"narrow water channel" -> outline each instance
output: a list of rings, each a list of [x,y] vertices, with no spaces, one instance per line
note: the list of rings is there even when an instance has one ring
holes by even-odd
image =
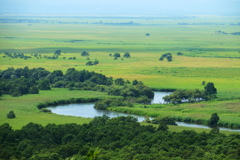
[[[54,107],[48,107],[53,113],[61,115],[74,116],[90,118],[93,118],[97,116],[101,116],[105,115],[111,118],[121,116],[132,116],[138,119],[139,122],[141,122],[145,119],[143,116],[139,116],[130,114],[116,112],[104,110],[98,110],[94,108],[94,103],[85,103],[81,104],[75,104],[61,105]],[[209,127],[204,125],[192,124],[187,123],[183,122],[177,122],[178,126],[193,127],[199,128],[203,128],[208,129]],[[163,96],[167,95],[166,91],[165,93],[155,93],[155,96],[162,99]],[[219,129],[221,130],[225,130],[236,131],[240,132],[240,129],[221,128]],[[152,103],[162,103],[165,101],[161,100],[153,99]]]

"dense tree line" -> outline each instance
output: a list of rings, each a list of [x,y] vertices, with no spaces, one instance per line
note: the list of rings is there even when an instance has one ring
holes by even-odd
[[[37,94],[41,90],[49,90],[52,88],[49,86],[61,88],[66,87],[70,88],[73,87],[81,87],[94,85],[110,85],[113,83],[111,77],[109,78],[101,74],[93,72],[85,71],[87,70],[78,71],[73,68],[69,68],[65,74],[60,70],[56,70],[52,72],[47,71],[43,68],[36,68],[30,69],[27,67],[23,68],[19,68],[15,69],[13,68],[9,68],[0,72],[0,89],[2,94],[10,94],[13,96],[17,96],[25,94]]]
[[[93,118],[95,119],[88,124],[79,125],[75,124],[62,124],[64,125],[49,124],[45,126],[39,125],[41,124],[30,123],[18,130],[14,130],[7,124],[0,125],[0,159],[28,159],[32,160],[37,159],[49,159],[54,160],[67,159],[74,159],[85,160],[89,159],[108,160],[130,160],[135,159],[139,160],[154,159],[159,160],[176,159],[180,160],[182,159],[201,160],[210,159],[221,160],[240,159],[240,136],[234,134],[227,136],[220,133],[216,134],[212,133],[197,133],[193,131],[171,132],[167,131],[166,124],[160,124],[156,128],[150,125],[144,126],[140,125],[134,117],[119,117],[110,119],[106,116]]]
[[[150,88],[146,86],[144,86],[142,82],[135,80],[132,83],[121,78],[114,79],[111,77],[107,77],[103,74],[92,72],[85,70],[78,71],[73,68],[68,69],[65,74],[60,70],[55,70],[52,72],[48,71],[43,68],[37,68],[29,69],[28,67],[13,69],[15,68],[9,68],[6,70],[0,71],[0,94],[10,94],[13,96],[18,96],[26,94],[38,94],[40,90],[49,90],[53,87],[58,88],[69,88],[69,90],[91,90],[103,92],[107,92],[108,95],[123,96],[124,98],[131,97],[142,97],[153,98],[154,94]]]

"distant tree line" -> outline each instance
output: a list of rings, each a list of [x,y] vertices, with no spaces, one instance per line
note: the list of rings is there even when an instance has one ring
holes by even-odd
[[[15,58],[25,59],[25,60],[29,58],[33,58],[31,56],[27,56],[23,54],[25,53],[11,53],[5,52],[5,56],[4,54],[3,58],[7,58],[6,57],[14,59]]]
[[[11,126],[7,123],[0,125],[0,159],[6,160],[13,159],[26,159],[33,160],[40,159],[59,160],[63,159],[96,160],[131,160],[135,159],[140,160],[159,160],[175,159],[181,160],[185,159],[198,160],[212,159],[221,160],[240,159],[240,138],[239,134],[235,134],[227,135],[215,132],[208,133],[204,132],[200,133],[190,130],[186,130],[179,132],[168,132],[167,119],[159,121],[157,127],[154,127],[150,125],[141,125],[136,118],[130,117],[119,117],[110,119],[110,118],[106,116],[96,117],[89,123],[81,125],[75,124],[62,124],[58,125],[54,124],[49,124],[45,126],[34,123],[30,123],[17,130],[13,130]]]

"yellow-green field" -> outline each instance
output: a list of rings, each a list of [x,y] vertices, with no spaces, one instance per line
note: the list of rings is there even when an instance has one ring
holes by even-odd
[[[97,72],[115,78],[123,78],[131,81],[135,79],[143,81],[145,85],[155,89],[203,89],[202,81],[213,82],[218,91],[218,96],[220,100],[232,99],[236,105],[240,105],[239,99],[240,95],[240,36],[229,34],[216,34],[215,31],[224,31],[228,33],[239,32],[240,28],[239,25],[229,25],[232,23],[239,23],[239,19],[232,17],[228,18],[220,17],[200,17],[193,19],[180,19],[140,18],[117,19],[107,18],[103,19],[103,23],[122,23],[131,21],[142,24],[130,25],[114,25],[94,24],[92,23],[102,21],[101,17],[93,19],[82,18],[62,19],[60,21],[76,22],[88,22],[88,24],[67,24],[45,23],[34,23],[30,25],[27,23],[0,23],[0,69],[3,70],[9,67],[20,68],[27,66],[30,68],[42,67],[51,71],[59,69],[65,71],[69,68],[84,69]],[[62,50],[62,55],[57,60],[31,58],[26,60],[18,58],[14,59],[7,57],[3,57],[5,52],[14,53],[22,52],[26,55],[37,54],[46,55],[50,56],[58,49]],[[27,114],[32,114],[41,119],[44,115],[44,125],[50,119],[54,118],[69,122],[75,121],[75,117],[66,117],[54,115],[46,115],[38,112],[34,105],[34,109],[28,112],[27,110],[22,112],[23,118],[28,119]],[[25,101],[23,106],[8,96],[4,96],[0,101],[5,108],[1,107],[1,117],[5,115],[9,105],[12,111],[15,105],[24,109]],[[83,50],[90,52],[90,60],[99,60],[99,64],[95,66],[86,66],[86,57],[79,56]],[[115,60],[108,54],[121,53],[122,56],[125,52],[129,52],[132,58],[126,58]],[[168,52],[173,54],[173,62],[159,61],[161,55]],[[214,25],[178,25],[178,23],[211,23],[217,23]],[[33,97],[32,101],[35,99],[33,95],[28,95],[22,97],[16,98],[16,101]],[[4,119],[1,123],[6,122],[14,124],[17,120],[10,120]],[[239,116],[235,116],[234,122],[240,122]],[[76,57],[76,60],[69,60],[68,57]],[[183,52],[182,56],[177,55],[178,52]],[[146,36],[145,33],[150,33],[150,36]],[[46,92],[41,92],[40,97]],[[41,122],[36,117],[36,122]],[[47,100],[42,97],[41,101]],[[75,94],[69,96],[75,97]],[[17,123],[21,123],[20,119]]]

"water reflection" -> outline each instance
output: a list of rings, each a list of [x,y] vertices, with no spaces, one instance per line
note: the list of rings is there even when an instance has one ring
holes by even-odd
[[[152,99],[151,104],[161,104],[165,103],[163,99],[163,97],[172,93],[173,92],[154,92],[154,98]]]

